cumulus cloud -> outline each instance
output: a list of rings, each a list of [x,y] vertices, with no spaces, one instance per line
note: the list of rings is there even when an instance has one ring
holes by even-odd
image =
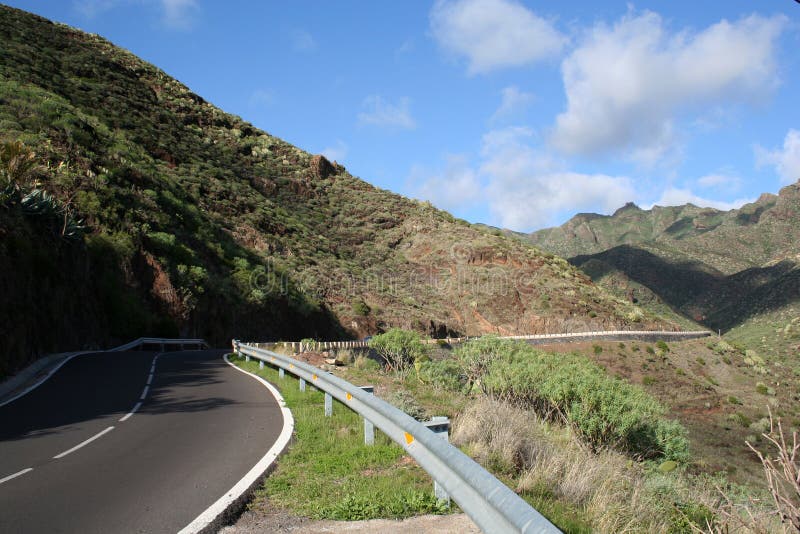
[[[480,200],[483,188],[476,171],[470,167],[466,157],[462,155],[448,155],[443,169],[433,171],[417,166],[412,169],[410,179],[415,188],[414,195],[420,198],[430,200],[440,208],[450,210],[460,208]]]
[[[800,179],[800,131],[794,129],[790,129],[785,137],[783,147],[775,150],[767,150],[760,146],[756,146],[756,158],[758,166],[769,165],[774,166],[777,173],[780,178],[782,183],[792,183]]]
[[[688,189],[670,187],[663,192],[660,199],[656,201],[653,205],[664,206],[680,206],[690,203],[700,207],[710,207],[726,211],[739,208],[744,204],[756,201],[750,198],[737,199],[729,202],[707,199],[698,196]],[[653,206],[647,206],[648,209]]]
[[[550,142],[565,153],[586,155],[625,151],[630,157],[652,163],[668,152],[675,140],[675,122],[681,113],[702,111],[701,106],[720,103],[743,103],[763,98],[778,83],[775,58],[776,40],[788,22],[782,15],[769,18],[754,15],[732,22],[723,20],[698,32],[670,32],[659,15],[651,12],[637,14],[630,12],[612,27],[599,23],[589,30],[580,45],[562,62],[562,74],[567,100],[566,110],[557,117]]]
[[[196,0],[161,0],[163,12],[163,21],[166,26],[179,29],[188,29],[193,23],[195,12],[198,8]]]
[[[430,24],[432,35],[443,49],[459,57],[465,57],[468,62],[468,71],[470,75],[486,73],[498,69],[526,65],[558,54],[566,43],[566,38],[548,21],[540,17],[515,0],[459,0],[453,1],[437,0],[430,12]]]
[[[406,129],[413,129],[417,126],[410,112],[410,100],[406,97],[400,98],[398,102],[394,104],[385,100],[381,96],[375,95],[370,95],[363,101],[362,106],[364,110],[358,114],[358,123],[366,125],[372,125],[384,127]]]
[[[701,177],[696,181],[701,188],[708,189],[715,189],[738,190],[741,186],[742,181],[740,177],[723,173],[712,173]]]
[[[501,90],[501,104],[492,116],[493,120],[511,117],[522,112],[534,101],[535,97],[534,93],[529,93],[522,91],[516,86],[509,86]]]
[[[526,231],[561,222],[559,218],[571,217],[575,212],[600,210],[609,213],[635,197],[632,181],[626,177],[574,172],[564,168],[563,164],[535,147],[536,136],[532,130],[522,127],[509,127],[490,131],[483,136],[479,164],[471,167],[464,157],[451,157],[446,168],[442,171],[431,173],[423,169],[415,169],[409,181],[418,183],[415,194],[443,208],[452,209],[467,209],[480,203],[487,204],[492,215],[491,223],[515,230]]]

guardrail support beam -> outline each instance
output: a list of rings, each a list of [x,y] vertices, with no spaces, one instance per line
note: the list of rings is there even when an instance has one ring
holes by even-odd
[[[331,417],[333,408],[332,396],[326,392],[324,396],[324,413],[326,417]]]
[[[279,379],[284,379],[285,375],[285,372],[283,368],[279,368]]]
[[[264,369],[264,364],[263,360],[259,360],[259,369]]]
[[[365,445],[370,446],[374,445],[375,436],[374,425],[371,421],[364,417],[364,441]],[[360,389],[370,394],[374,394],[374,386],[360,386]]]
[[[422,422],[426,427],[444,440],[449,443],[449,432],[450,422],[448,417],[442,416],[435,416],[437,417],[432,417],[430,421]],[[448,508],[450,504],[450,496],[442,486],[434,478],[434,493],[437,500],[446,501]]]
[[[301,378],[299,380],[299,389],[301,392],[305,392],[306,388],[306,383],[305,379]]]

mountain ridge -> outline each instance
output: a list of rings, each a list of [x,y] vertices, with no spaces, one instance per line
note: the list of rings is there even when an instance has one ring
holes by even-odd
[[[349,174],[345,167],[299,149],[214,106],[166,73],[103,39],[9,7],[0,8],[0,139],[9,155],[0,166],[8,193],[0,210],[0,266],[6,274],[0,352],[9,355],[0,372],[6,372],[44,353],[148,335],[189,335],[225,345],[231,337],[257,339],[362,337],[396,325],[432,335],[533,333],[569,329],[676,327],[601,289],[563,259],[457,219],[427,203],[411,200],[375,187]],[[32,194],[47,195],[47,216],[27,209]],[[11,170],[20,159],[36,162],[27,174],[13,178]],[[63,230],[60,219],[72,221],[70,238]],[[80,304],[69,304],[71,295],[82,295]]]

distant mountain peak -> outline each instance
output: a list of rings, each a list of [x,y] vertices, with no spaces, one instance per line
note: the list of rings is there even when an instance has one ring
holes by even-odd
[[[615,211],[612,216],[616,216],[628,211],[644,211],[637,205],[633,202],[627,202],[627,203]]]

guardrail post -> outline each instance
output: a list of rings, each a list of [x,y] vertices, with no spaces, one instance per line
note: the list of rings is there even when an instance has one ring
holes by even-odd
[[[374,424],[366,418],[363,418],[364,422],[364,444],[370,446],[374,445],[375,434],[374,429]],[[360,386],[360,389],[370,394],[374,394],[374,386]]]
[[[444,440],[449,443],[449,432],[450,422],[448,417],[444,416],[434,416],[430,421],[422,422],[426,427]],[[450,496],[440,484],[434,478],[434,493],[437,500],[445,500],[448,507],[450,503]]]
[[[259,360],[259,369],[264,369],[264,364],[263,360]]]
[[[246,355],[245,361],[248,362],[250,361],[250,356],[248,355]]]
[[[333,408],[332,397],[327,391],[324,396],[324,413],[326,417],[331,417]]]
[[[306,383],[305,379],[301,378],[299,380],[299,389],[301,392],[305,392],[306,388]]]
[[[285,372],[283,368],[279,368],[279,379],[283,379],[285,376]]]

